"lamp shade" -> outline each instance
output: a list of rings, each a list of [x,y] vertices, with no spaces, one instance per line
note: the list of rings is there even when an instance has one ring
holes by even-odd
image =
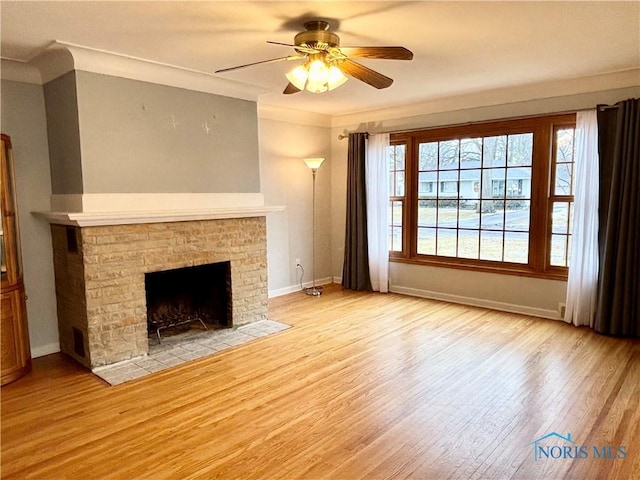
[[[321,59],[316,58],[302,65],[296,67],[285,75],[290,83],[300,90],[307,90],[312,93],[323,93],[327,91],[335,89],[345,83],[348,79],[339,68],[334,65],[329,65]]]
[[[321,157],[317,157],[319,158],[309,158],[303,159],[306,164],[309,168],[313,170],[317,170],[321,165],[325,159]]]
[[[309,75],[307,70],[304,65],[299,65],[291,71],[286,74],[286,78],[297,88],[300,90],[304,90]]]

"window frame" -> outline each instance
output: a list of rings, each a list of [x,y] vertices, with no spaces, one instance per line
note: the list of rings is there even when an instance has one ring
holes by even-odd
[[[390,137],[390,145],[405,144],[405,185],[403,201],[403,251],[390,253],[390,260],[396,262],[454,268],[514,275],[566,280],[569,268],[551,265],[552,208],[558,197],[553,195],[555,168],[556,129],[575,128],[576,113],[569,113],[483,122],[394,133]],[[533,138],[528,263],[526,264],[421,254],[417,253],[418,241],[418,150],[421,143],[483,137],[521,134],[533,132]]]

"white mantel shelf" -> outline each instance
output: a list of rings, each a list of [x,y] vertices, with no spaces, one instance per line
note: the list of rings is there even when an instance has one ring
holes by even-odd
[[[235,218],[257,217],[284,210],[285,206],[247,206],[245,207],[238,207],[207,209],[189,210],[157,211],[107,212],[32,212],[36,216],[54,224],[83,227],[117,225],[174,222],[208,220]]]

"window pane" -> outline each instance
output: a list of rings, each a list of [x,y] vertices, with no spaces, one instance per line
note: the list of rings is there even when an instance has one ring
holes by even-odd
[[[418,226],[436,227],[436,215],[435,200],[420,200],[418,207]]]
[[[423,171],[426,170],[433,170],[437,169],[438,159],[438,142],[432,142],[428,143],[421,143],[419,146],[419,170]]]
[[[460,170],[460,189],[459,196],[465,198],[479,198],[480,194],[481,170],[475,169],[471,170]]]
[[[483,168],[498,167],[506,166],[506,136],[497,136],[495,137],[485,137],[483,143]]]
[[[507,160],[507,164],[510,166],[528,166],[532,164],[533,133],[527,133],[523,134],[508,135]]]
[[[481,214],[481,228],[484,230],[488,229],[491,230],[504,230],[504,214],[505,200],[494,200],[492,201],[483,201],[482,204],[483,210]]]
[[[402,213],[403,202],[399,201],[392,201],[392,214],[391,219],[392,225],[397,226],[402,226],[403,222]]]
[[[555,186],[554,193],[557,195],[572,195],[573,193],[572,185],[573,163],[559,163],[556,165],[555,178]]]
[[[391,227],[391,231],[390,250],[393,251],[398,251],[398,252],[402,251],[402,227]]]
[[[459,182],[456,180],[440,180],[440,197],[447,197],[456,198],[458,195],[458,186]]]
[[[439,163],[438,168],[441,170],[459,169],[459,148],[460,144],[459,140],[451,140],[447,141],[439,142]]]
[[[463,258],[478,259],[479,257],[479,231],[475,230],[459,230],[458,235],[458,256]]]
[[[524,264],[528,263],[528,251],[529,247],[528,242],[528,234],[524,233],[506,232],[504,242],[504,261],[507,262],[520,263]]]
[[[437,182],[437,171],[430,171],[428,172],[420,172],[418,178],[418,192],[419,196],[430,197],[435,197],[437,194],[436,188]]]
[[[418,227],[418,238],[417,253],[420,254],[435,255],[436,237],[436,228],[426,228]]]
[[[493,232],[481,231],[480,246],[480,259],[485,260],[502,261],[503,239],[503,232]]]
[[[532,171],[531,167],[516,167],[516,168],[507,168],[506,191],[507,198],[530,197],[531,185],[531,179]]]
[[[447,229],[437,228],[437,255],[443,256],[456,257],[456,248],[457,244],[456,233],[457,233],[455,229]]]
[[[406,145],[396,145],[395,148],[394,161],[395,159],[395,170],[405,170],[405,153]]]
[[[460,169],[478,168],[481,166],[482,146],[482,138],[474,138],[472,139],[462,139],[460,143]]]
[[[504,198],[504,190],[506,169],[502,168],[493,168],[491,169],[486,169],[482,170],[481,189],[482,198],[488,199],[491,198]]]
[[[458,211],[457,207],[458,201],[456,200],[440,200],[438,203],[438,212],[437,223],[439,227],[457,227],[457,217]]]
[[[567,266],[567,236],[565,235],[553,234],[551,241],[551,257],[550,261],[551,265],[556,266]]]
[[[396,146],[388,146],[386,151],[387,153],[387,157],[389,169],[389,171],[391,171],[395,170]]]
[[[394,172],[390,172],[389,175],[389,182],[388,184],[389,196],[395,196],[395,176]]]
[[[556,130],[556,162],[574,162],[574,128],[564,128]]]
[[[564,234],[568,234],[568,214],[569,204],[562,202],[557,202],[553,205],[552,218],[552,233]]]
[[[506,205],[507,205],[507,209],[505,213],[505,229],[508,230],[525,231],[525,232],[529,231],[530,221],[530,200],[507,200]]]
[[[464,199],[460,201],[460,209],[458,213],[459,217],[458,226],[461,228],[465,228],[478,229],[480,216],[479,200],[475,199]]]
[[[396,186],[395,188],[396,196],[404,196],[405,175],[404,172],[397,172],[396,175]]]

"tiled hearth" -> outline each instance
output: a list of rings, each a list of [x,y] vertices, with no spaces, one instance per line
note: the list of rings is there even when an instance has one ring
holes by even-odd
[[[232,290],[232,328],[267,319],[266,220],[264,216],[241,218],[84,226],[52,224],[52,231],[59,327],[61,350],[91,369],[147,355],[149,351],[145,289],[145,273],[230,261]]]
[[[288,325],[268,320],[263,320],[234,329],[228,329],[218,330],[209,334],[205,333],[195,334],[174,342],[171,336],[160,344],[151,345],[149,355],[135,359],[97,368],[92,371],[111,385],[117,385],[132,380],[194,360],[215,354],[231,348],[281,331],[291,327]]]

